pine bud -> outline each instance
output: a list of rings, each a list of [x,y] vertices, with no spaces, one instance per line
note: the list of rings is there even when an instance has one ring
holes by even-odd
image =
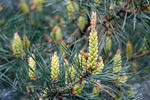
[[[66,68],[69,64],[67,59],[64,59],[64,67]]]
[[[93,88],[92,97],[99,97],[100,87],[96,86]]]
[[[56,27],[53,27],[52,32],[50,32],[50,36],[52,36],[54,38],[56,34],[56,31],[58,26],[54,26]]]
[[[123,100],[120,98],[116,98],[116,100]]]
[[[75,11],[74,7],[70,0],[66,2],[68,3],[67,4],[68,16],[69,19],[72,19],[73,15],[74,15]]]
[[[26,86],[27,93],[30,93],[30,89],[29,86]]]
[[[72,20],[76,19],[74,15],[76,10],[77,12],[79,8],[77,3],[72,1],[68,0],[67,3],[68,17],[71,21]]]
[[[90,22],[91,26],[91,31],[96,31],[95,27],[96,28],[97,21],[96,16],[96,12],[92,12],[91,19],[91,24]]]
[[[78,27],[79,27],[82,32],[85,26],[85,21],[84,16],[80,16],[78,20]]]
[[[99,57],[99,60],[97,68],[93,71],[93,74],[96,74],[101,73],[104,67],[104,65],[102,57]]]
[[[94,4],[96,7],[100,6],[101,0],[94,0]]]
[[[23,45],[26,50],[29,50],[30,46],[30,42],[27,36],[25,35],[24,34],[23,41]]]
[[[135,62],[132,62],[131,64],[134,69],[137,69],[138,66],[137,65]]]
[[[44,0],[32,0],[32,4],[31,9],[34,10],[36,9],[38,12],[41,12],[43,8],[42,9],[42,4],[46,1]]]
[[[96,28],[95,30],[96,24],[96,13],[94,12],[92,12],[91,23],[91,30],[89,38],[89,51],[87,63],[88,64],[88,68],[90,71],[94,71],[93,70],[96,66],[98,54],[98,38]]]
[[[20,56],[24,54],[22,42],[17,32],[14,34],[13,42],[12,43],[12,48],[14,55],[14,56],[18,57],[22,57]]]
[[[57,38],[55,39],[59,41],[60,40],[62,40],[62,35],[61,28],[59,26],[55,26],[52,30],[53,31],[49,34],[54,38]]]
[[[108,31],[107,29],[106,34],[110,35],[112,32],[110,28],[108,28]]]
[[[51,59],[51,79],[56,80],[58,79],[59,69],[59,61],[56,51]]]
[[[128,78],[125,74],[124,72],[123,75],[120,76],[116,79],[121,83],[125,83],[126,82]]]
[[[28,63],[30,68],[29,69],[29,75],[30,79],[34,79],[36,77],[35,72],[36,68],[36,64],[33,58],[32,57],[36,58],[34,56],[34,55],[33,53],[31,58],[30,56],[28,59]]]
[[[75,85],[74,84],[73,90],[73,94],[76,95],[77,95],[81,93],[83,89],[84,81],[82,81],[81,84],[79,83]]]
[[[78,3],[77,2],[73,2],[73,5],[75,9],[75,11],[78,11],[79,9]]]
[[[131,98],[133,97],[134,93],[132,85],[130,85],[130,89],[128,93],[128,97]]]
[[[147,7],[148,11],[150,11],[150,5]]]
[[[61,28],[59,27],[57,27],[56,32],[56,39],[59,40],[57,41],[62,40],[62,35]]]
[[[146,41],[146,38],[144,36],[144,42],[139,50],[141,52],[146,52],[147,50],[146,43],[145,45]]]
[[[67,84],[67,80],[71,80],[75,79],[76,74],[76,70],[75,70],[74,66],[73,66],[69,68],[65,73],[66,84]],[[69,82],[70,84],[70,81]]]
[[[106,37],[106,42],[105,47],[106,51],[109,51],[111,48],[112,42],[110,37]]]
[[[109,10],[113,10],[113,4],[111,3],[109,7]]]
[[[86,60],[84,56],[80,55],[79,56],[79,61],[82,66],[83,70],[86,70],[87,66],[86,68]]]
[[[113,71],[114,73],[118,73],[121,72],[121,65],[122,61],[121,60],[120,49],[118,49],[114,57],[114,64]]]
[[[6,23],[6,19],[4,18],[2,18],[0,22],[0,26],[4,25]]]
[[[41,4],[37,6],[37,11],[40,12],[44,9],[43,8]]]
[[[87,63],[88,63],[88,68],[91,70],[93,70],[95,67],[98,55],[98,41],[97,32],[95,31],[96,32],[91,32],[89,38],[89,55]]]
[[[119,5],[122,6],[123,4],[122,0],[120,0]]]
[[[42,98],[40,100],[45,100],[44,97],[46,97],[48,93],[48,92],[49,91],[47,87],[45,90],[42,91]],[[43,99],[42,99],[43,98]]]
[[[144,52],[147,51],[147,48],[145,44],[143,44],[139,50],[140,52]]]
[[[133,54],[133,48],[132,44],[128,41],[126,47],[126,55],[127,57],[131,57]]]
[[[61,27],[64,27],[65,23],[64,19],[62,18],[61,17],[60,22]]]
[[[26,2],[24,1],[26,0],[21,0],[20,5],[21,8],[24,14],[29,14],[29,8]]]

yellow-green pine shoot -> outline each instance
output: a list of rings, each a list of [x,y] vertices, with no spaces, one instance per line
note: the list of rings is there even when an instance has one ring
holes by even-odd
[[[123,4],[122,0],[120,0],[119,5],[122,6]]]
[[[85,26],[85,21],[84,16],[80,16],[78,20],[78,27],[79,27],[82,32]]]
[[[79,55],[79,59],[80,63],[82,66],[83,70],[86,70],[87,69],[86,65],[86,61],[85,56]]]
[[[50,31],[50,36],[52,36],[54,38],[56,34],[56,31],[58,26],[54,26],[51,32]]]
[[[106,51],[109,51],[111,48],[112,42],[110,37],[108,37],[110,36],[106,37],[106,42],[105,47]]]
[[[96,13],[94,12],[92,12],[91,23],[91,30],[89,38],[89,51],[88,56],[89,54],[87,62],[88,66],[88,68],[90,71],[94,71],[93,70],[96,66],[98,54],[98,39],[97,32],[95,28],[96,26]]]
[[[64,67],[66,68],[69,64],[67,59],[64,59]]]
[[[132,62],[131,64],[134,69],[137,69],[138,66],[137,65],[135,62]]]
[[[149,4],[147,8],[148,10],[149,12],[150,10],[150,6]]]
[[[120,98],[121,97],[114,99],[116,100],[123,100]]]
[[[74,67],[73,66],[69,68],[68,71],[65,72],[65,79],[66,79],[66,82],[67,82],[67,80],[70,80],[71,77],[71,80],[75,79],[75,76],[76,76],[76,71]],[[70,75],[70,76],[69,76]],[[70,82],[70,81],[69,81]],[[66,84],[67,84],[67,83]]]
[[[27,36],[25,35],[24,34],[23,41],[23,45],[26,50],[29,50],[30,46],[30,42]]]
[[[28,85],[26,87],[27,93],[30,93],[30,89]]]
[[[101,73],[104,67],[104,65],[102,57],[99,57],[99,61],[97,67],[93,72],[93,74],[96,74]]]
[[[62,17],[60,20],[60,24],[63,28],[65,24],[65,22],[63,18]]]
[[[80,94],[83,88],[85,83],[83,79],[82,82],[77,84],[73,87],[73,94],[76,95]],[[86,60],[84,56],[80,55],[79,56],[79,61],[82,66],[83,70],[86,70]],[[71,76],[75,77],[76,70],[74,69],[73,71],[72,69]]]
[[[146,52],[147,50],[147,48],[145,44],[146,42],[146,38],[144,36],[144,42],[140,49],[138,50],[141,52]]]
[[[128,78],[127,75],[126,76],[124,72],[123,75],[118,77],[117,80],[121,83],[125,83],[126,82]]]
[[[96,86],[93,88],[92,97],[99,97],[100,87],[99,86]]]
[[[21,0],[20,5],[21,8],[24,14],[29,14],[29,8],[26,2],[24,1],[26,0]]]
[[[68,17],[70,20],[73,16],[75,12],[75,11],[74,7],[71,1],[69,0],[67,2]]]
[[[18,34],[17,31],[14,35],[13,41],[12,44],[12,48],[14,55],[14,56],[18,57],[22,57],[20,56],[24,54],[23,47],[21,39]]]
[[[113,4],[110,4],[109,9],[110,10],[114,9],[113,8]]]
[[[2,18],[0,22],[0,26],[4,25],[6,23],[6,19],[4,18]]]
[[[100,6],[101,0],[94,0],[94,4],[96,7]]]
[[[133,97],[134,93],[132,85],[130,85],[130,89],[128,93],[128,97],[131,98]]]
[[[59,41],[60,40],[62,40],[62,32],[60,27],[59,26],[55,26],[52,30],[53,31],[49,34],[54,38],[57,38],[55,39]]]
[[[62,40],[62,35],[61,28],[58,26],[56,30],[56,39],[59,40],[57,41]]]
[[[53,80],[57,80],[58,79],[59,71],[59,59],[56,52],[55,52],[51,59],[51,79]]]
[[[68,59],[64,59],[64,68],[66,69],[65,74],[65,80],[66,86],[69,82],[67,81],[69,80],[68,75],[72,75],[71,74],[72,71],[70,70],[73,70],[74,71],[74,75],[76,71],[73,69],[70,69],[74,67],[72,67],[68,69],[69,64],[67,60]],[[74,76],[69,76],[72,77]],[[71,77],[71,79],[72,79],[72,78]]]
[[[37,11],[40,12],[43,10],[42,5],[41,4],[37,6]]]
[[[35,74],[36,67],[36,63],[33,58],[34,57],[35,59],[34,54],[31,55],[33,56],[28,58],[28,63],[30,68],[29,69],[29,75],[30,79],[35,79],[36,75]]]
[[[36,10],[39,12],[41,12],[43,8],[42,9],[42,4],[46,1],[44,0],[35,0],[32,2],[34,2],[36,6]]]
[[[146,45],[144,43],[139,50],[141,52],[145,52],[147,49]]]
[[[78,95],[81,94],[81,93],[83,89],[83,85],[85,84],[84,80],[82,80],[81,84],[79,83],[75,85],[74,85],[73,89],[73,93],[74,95]]]
[[[120,49],[118,49],[114,57],[114,62],[113,71],[114,73],[118,73],[121,72],[121,67],[122,69],[121,64],[122,63],[121,58]]]
[[[77,10],[78,12],[79,8],[78,3],[74,1],[73,4],[73,6],[76,12]]]
[[[102,70],[104,67],[104,65],[102,57],[99,57],[99,60],[97,68],[93,71],[93,74],[97,74],[102,72]],[[96,86],[93,88],[92,97],[98,97],[99,96],[100,88],[101,87]]]
[[[133,47],[131,43],[131,42],[128,41],[126,47],[126,57],[131,57],[133,54]]]

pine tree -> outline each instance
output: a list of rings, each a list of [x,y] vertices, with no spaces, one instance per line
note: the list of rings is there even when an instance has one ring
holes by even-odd
[[[149,73],[150,59],[150,26],[149,22],[150,16],[150,1],[146,0],[0,0],[0,99],[7,100],[4,94],[11,93],[12,100],[28,100],[54,100],[52,99],[61,100],[137,100],[141,100],[146,93],[144,93],[140,89],[145,87],[141,84],[138,89],[135,85],[140,84],[149,81],[150,77]]]

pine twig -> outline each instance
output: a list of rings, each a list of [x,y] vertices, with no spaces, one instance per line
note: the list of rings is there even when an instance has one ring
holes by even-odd
[[[133,61],[136,60],[136,59],[141,57],[150,55],[150,51],[148,52],[139,54],[139,55],[134,56],[130,58],[129,57],[129,61]]]

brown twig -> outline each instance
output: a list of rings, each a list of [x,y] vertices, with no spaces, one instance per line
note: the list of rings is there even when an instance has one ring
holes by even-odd
[[[84,36],[83,37],[77,40],[70,45],[68,46],[70,47],[79,42],[83,40],[87,40],[87,38],[88,37]]]
[[[122,31],[124,29],[127,17],[127,11],[124,18],[123,26],[122,24]]]
[[[129,57],[129,61],[133,61],[136,60],[136,59],[141,57],[150,55],[150,51],[148,52],[139,54],[139,55],[134,56],[130,58]]]
[[[93,79],[90,80],[99,86],[101,90],[103,90],[107,93],[114,98],[117,96],[113,93],[112,93],[103,87],[100,82],[96,81]]]

